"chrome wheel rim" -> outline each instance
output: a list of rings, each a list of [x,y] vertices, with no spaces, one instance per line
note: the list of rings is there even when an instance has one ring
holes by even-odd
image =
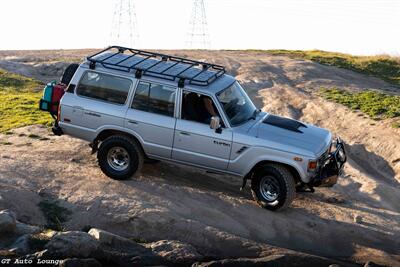
[[[107,155],[107,159],[109,166],[113,169],[117,171],[123,171],[127,169],[129,165],[130,159],[130,158],[129,154],[125,148],[121,147],[114,147],[109,150],[109,151]]]
[[[272,202],[276,200],[278,200],[277,199],[279,195],[279,188],[280,190],[279,184],[276,178],[271,176],[266,176],[262,178],[260,182],[260,192],[264,199],[265,198],[268,202]]]

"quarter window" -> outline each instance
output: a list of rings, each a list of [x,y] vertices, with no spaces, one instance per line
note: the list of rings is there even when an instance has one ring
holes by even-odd
[[[163,85],[147,83],[148,82],[139,82],[135,94],[134,99],[132,103],[132,108],[144,111],[170,116],[172,117],[174,114],[175,100],[176,89],[175,88]]]
[[[90,71],[85,73],[80,82],[76,90],[78,95],[87,97],[108,102],[119,104],[125,104],[132,83],[131,80],[127,79],[106,74],[91,72]]]

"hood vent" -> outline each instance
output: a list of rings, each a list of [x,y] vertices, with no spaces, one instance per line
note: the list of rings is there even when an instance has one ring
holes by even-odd
[[[304,124],[300,122],[295,120],[277,116],[273,115],[268,115],[266,119],[264,119],[263,123],[269,124],[274,126],[277,127],[296,132],[300,133],[304,133],[298,128],[302,127],[306,128],[308,127]]]

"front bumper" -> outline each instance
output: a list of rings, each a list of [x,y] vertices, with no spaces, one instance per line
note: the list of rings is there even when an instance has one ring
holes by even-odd
[[[321,161],[322,163],[317,175],[313,178],[312,182],[312,186],[317,187],[331,187],[337,183],[338,177],[342,170],[347,159],[345,148],[343,143],[338,137],[333,145],[335,146],[335,151],[331,152]]]

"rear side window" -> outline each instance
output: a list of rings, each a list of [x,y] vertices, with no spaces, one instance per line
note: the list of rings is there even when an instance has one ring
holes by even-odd
[[[77,87],[76,91],[78,95],[91,98],[113,103],[118,104],[123,104],[125,103],[132,83],[131,80],[127,79],[106,74],[91,72],[90,71],[85,73]]]
[[[133,102],[132,103],[132,108],[144,111],[170,116],[172,117],[174,114],[175,100],[176,89],[175,88],[163,85],[147,83],[148,82],[139,82],[138,86],[137,86]]]

